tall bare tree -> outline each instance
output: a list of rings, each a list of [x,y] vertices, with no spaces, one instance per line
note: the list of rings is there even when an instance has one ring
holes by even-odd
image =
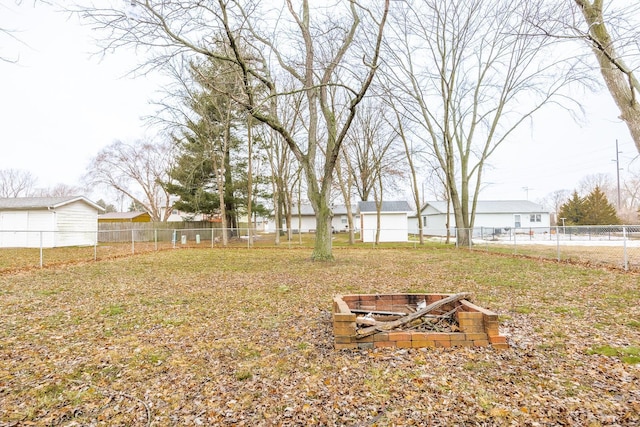
[[[32,195],[32,191],[35,185],[37,180],[31,172],[18,169],[5,169],[0,171],[0,197],[4,198],[27,197]]]
[[[638,95],[640,91],[640,83],[637,75],[640,62],[640,50],[637,42],[639,34],[637,29],[640,22],[637,18],[640,13],[640,4],[636,2],[629,2],[619,16],[615,15],[611,8],[607,9],[614,2],[608,2],[604,0],[574,0],[584,20],[586,27],[574,26],[580,36],[588,41],[598,62],[602,76],[610,94],[620,111],[620,119],[625,122],[639,152],[640,152],[640,105],[638,101]]]
[[[291,241],[293,236],[292,211],[295,197],[294,192],[301,177],[299,165],[281,134],[269,127],[265,126],[258,130],[263,148],[266,154],[271,173],[270,178],[273,197],[274,215],[274,221],[276,225],[276,233],[275,242],[279,245],[281,228],[284,220],[288,234],[287,239]],[[301,92],[290,98],[287,105],[282,105],[275,100],[271,103],[271,107],[274,111],[273,115],[280,117],[283,124],[290,133],[295,134],[304,130],[300,114],[303,97]]]
[[[385,115],[392,114],[388,109],[388,105],[378,101],[378,96],[374,99],[369,98],[362,106],[355,118],[354,124],[344,145],[345,157],[348,161],[347,166],[353,184],[360,200],[365,201],[375,201],[377,210],[376,244],[378,243],[380,232],[380,217],[384,190],[394,187],[395,181],[405,176],[402,169],[404,154],[398,151],[398,133],[393,129],[389,120]]]
[[[343,141],[356,113],[358,105],[369,88],[378,67],[379,49],[389,4],[386,0],[381,12],[364,7],[369,3],[375,7],[377,2],[360,3],[353,0],[339,0],[330,5],[318,4],[312,6],[308,0],[287,0],[275,6],[270,2],[257,2],[249,0],[218,0],[217,5],[197,0],[160,0],[155,2],[131,0],[131,6],[113,7],[86,6],[82,8],[83,15],[97,25],[111,32],[105,37],[109,48],[130,45],[157,48],[155,60],[147,65],[157,66],[169,58],[179,54],[196,55],[215,58],[235,64],[244,81],[244,97],[237,99],[255,119],[269,126],[281,135],[303,168],[307,183],[307,194],[316,214],[317,231],[312,260],[333,260],[331,242],[331,212],[329,199],[335,164]],[[292,92],[291,88],[281,89],[280,79],[284,74],[297,83],[293,91],[304,93],[303,117],[306,122],[305,134],[291,134],[270,107],[270,102],[279,97],[284,103]],[[338,98],[329,98],[331,87],[339,91]],[[319,145],[324,145],[325,157],[320,154]]]
[[[83,179],[87,185],[103,185],[127,196],[136,204],[140,205],[150,214],[153,221],[166,221],[171,214],[172,208],[168,193],[163,184],[168,181],[168,174],[173,160],[171,144],[165,142],[159,143],[138,140],[132,143],[117,141],[104,148],[91,160]]]
[[[394,11],[389,28],[394,30],[384,54],[388,57],[389,67],[384,70],[393,86],[390,91],[403,95],[397,99],[403,110],[403,116],[412,121],[413,140],[428,145],[443,171],[458,230],[458,243],[465,245],[470,241],[469,229],[473,229],[477,199],[480,191],[485,162],[514,131],[544,105],[556,99],[564,86],[576,78],[568,64],[563,67],[563,58],[551,48],[557,40],[536,36],[536,23],[544,19],[538,4],[526,1],[482,0],[427,0],[417,3],[407,3]]]

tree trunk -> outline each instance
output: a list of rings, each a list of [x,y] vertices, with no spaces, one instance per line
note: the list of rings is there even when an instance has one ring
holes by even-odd
[[[251,224],[252,210],[252,142],[251,115],[247,115],[247,132],[248,148],[247,181],[247,227],[248,241],[250,246],[254,245],[253,244],[253,237]]]
[[[313,261],[333,261],[334,259],[332,252],[332,238],[331,221],[332,213],[328,201],[325,197],[317,197],[314,207],[316,219],[316,232],[314,248],[311,257]],[[314,204],[313,199],[311,204]]]
[[[282,214],[281,216],[282,211],[279,191],[276,190],[274,185],[271,186],[274,188],[274,207],[275,207],[274,211],[275,233],[275,244],[277,247],[280,243],[280,235],[282,223]]]
[[[347,178],[345,183],[342,171],[342,165],[339,160],[336,164],[336,170],[338,181],[345,204],[347,214],[349,238],[349,244],[353,245],[355,242],[355,237],[353,228],[353,213],[351,207],[351,199],[352,177],[351,173],[347,173]],[[342,157],[347,164],[349,160],[344,150],[342,152]]]
[[[601,72],[609,91],[621,114],[620,119],[624,121],[628,128],[638,150],[640,153],[640,106],[637,101],[636,92],[640,90],[640,85],[633,72],[625,63],[615,49],[613,41],[605,24],[602,0],[575,0],[581,9],[586,22],[589,26],[589,32],[588,37],[592,44],[592,48],[599,63]]]

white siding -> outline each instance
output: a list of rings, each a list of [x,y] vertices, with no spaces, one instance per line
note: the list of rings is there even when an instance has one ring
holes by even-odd
[[[408,241],[408,224],[406,212],[399,213],[395,212],[392,213],[382,212],[380,218],[380,235],[379,242],[404,242]],[[377,227],[377,218],[376,213],[360,213],[362,228],[361,233],[363,242],[375,242],[376,231]]]
[[[81,201],[79,201],[59,207],[55,210],[56,222],[56,246],[77,246],[94,245],[96,241],[98,226],[98,212],[92,207]]]
[[[10,211],[0,212],[0,247],[25,247],[36,248],[41,246],[46,247],[52,247],[54,239],[53,230],[53,211]]]
[[[423,215],[423,236],[442,236],[446,235],[446,215]],[[417,217],[414,216],[408,219],[408,233],[418,235],[419,233],[418,222]],[[451,227],[453,228],[453,223],[451,223]],[[425,216],[426,218],[426,224],[425,221]]]
[[[334,215],[332,219],[332,226],[335,232],[348,232],[348,215],[344,214],[340,214],[338,215]],[[353,222],[354,230],[358,230],[360,219],[359,215],[354,215]]]
[[[25,212],[0,212],[0,247],[26,247],[28,240],[28,234],[23,231],[27,229],[28,221],[28,217]]]
[[[90,205],[82,201],[77,201],[54,209],[10,210],[0,212],[0,247],[24,247],[37,248],[41,246],[46,248],[62,246],[74,246],[95,245],[97,235],[97,221],[98,211]]]
[[[522,213],[518,214],[512,213],[480,213],[475,215],[474,230],[479,233],[482,233],[482,229],[515,229],[515,215],[520,215],[520,226],[518,230],[533,228],[550,228],[550,216],[548,213],[532,214],[539,215],[540,221],[531,221],[531,213]],[[422,215],[427,217],[427,224],[424,230],[424,235],[429,236],[446,236],[446,214],[442,214],[432,213],[425,210]],[[417,234],[417,218],[411,218],[410,227],[411,232]],[[456,227],[454,214],[450,214],[450,225],[453,230]]]
[[[291,226],[292,230],[298,230],[303,233],[306,233],[312,230],[314,231],[317,229],[315,216],[303,215],[300,223],[298,216],[293,216],[292,219]],[[332,217],[331,225],[336,232],[348,231],[348,222],[344,222],[343,219],[347,221],[347,215],[338,214]],[[359,222],[360,220],[358,215],[354,215],[354,226],[355,230],[358,230]],[[272,225],[270,223],[269,228],[271,229]]]

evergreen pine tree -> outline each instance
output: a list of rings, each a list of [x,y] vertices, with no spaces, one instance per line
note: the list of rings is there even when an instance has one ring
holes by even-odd
[[[597,185],[592,192],[584,199],[584,212],[583,225],[609,225],[620,224],[620,221],[617,215],[615,207],[610,203],[602,190]]]
[[[584,200],[578,195],[577,191],[574,191],[571,198],[561,206],[558,214],[558,218],[564,218],[564,224],[569,225],[582,225],[584,217]]]

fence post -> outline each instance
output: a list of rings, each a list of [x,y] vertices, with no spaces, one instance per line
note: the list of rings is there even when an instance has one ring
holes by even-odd
[[[623,226],[623,254],[624,270],[628,272],[628,261],[627,246],[626,227],[627,226]]]
[[[518,254],[517,253],[517,242],[516,244],[517,237],[516,239],[517,234],[515,228],[513,233],[514,251],[514,255]]]
[[[154,245],[155,251],[158,251],[158,243],[157,228],[154,228]]]
[[[557,261],[560,261],[560,245],[559,232],[559,228],[560,227],[556,226],[556,231],[557,249]]]
[[[43,231],[41,231],[39,232],[40,242],[39,246],[40,258],[39,263],[40,268],[43,268]]]
[[[132,254],[135,254],[134,237],[134,231],[135,231],[132,227],[131,232],[131,246]]]

